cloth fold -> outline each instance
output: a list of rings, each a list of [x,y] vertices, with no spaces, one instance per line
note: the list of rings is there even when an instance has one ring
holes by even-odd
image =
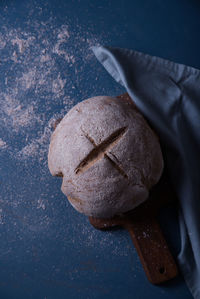
[[[97,46],[92,48],[95,55],[100,62],[115,80],[126,88],[127,92],[155,130],[159,136],[169,174],[171,178],[179,200],[180,205],[179,220],[181,239],[181,250],[178,256],[178,261],[185,280],[191,292],[195,299],[200,299],[200,157],[200,70],[181,64],[176,63],[157,57],[126,49]]]

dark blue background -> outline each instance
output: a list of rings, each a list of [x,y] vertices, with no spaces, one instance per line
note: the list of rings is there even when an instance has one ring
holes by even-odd
[[[52,178],[47,168],[47,156],[52,117],[57,118],[65,113],[76,103],[86,98],[97,95],[116,95],[124,92],[105,71],[96,60],[89,47],[97,43],[112,46],[130,48],[200,68],[200,42],[199,38],[200,20],[200,1],[189,0],[165,1],[158,0],[122,1],[115,0],[87,1],[21,1],[0,1],[0,35],[3,47],[0,45],[0,115],[1,119],[0,138],[6,142],[6,147],[0,148],[0,271],[0,298],[4,299],[41,298],[45,299],[80,298],[127,298],[144,299],[151,298],[189,299],[191,296],[181,276],[162,286],[153,286],[146,279],[135,249],[132,244],[127,232],[122,230],[109,232],[96,231],[89,223],[87,218],[73,210],[60,190],[61,181],[57,178]],[[176,211],[173,206],[162,211],[160,218],[164,232],[174,255],[178,253],[180,245]],[[75,61],[68,61],[61,55],[55,54],[52,45],[56,44],[63,25],[67,26],[70,36],[61,44],[61,49],[74,57]],[[20,125],[16,128],[14,116],[20,118],[17,109],[19,103],[23,113],[33,103],[34,120],[27,125]],[[35,67],[34,84],[24,87],[19,78]],[[22,52],[13,40],[17,37],[25,40],[29,37],[34,37],[34,42]],[[57,97],[51,86],[59,73],[65,83]],[[43,49],[51,54],[52,64],[40,64],[37,59]],[[36,144],[36,154],[20,155],[22,148],[32,143]],[[10,101],[4,94],[14,98],[16,104],[4,104]],[[44,71],[46,82],[38,87]],[[13,60],[14,51],[18,61]],[[15,109],[9,113],[11,105]],[[43,132],[47,132],[42,140]]]

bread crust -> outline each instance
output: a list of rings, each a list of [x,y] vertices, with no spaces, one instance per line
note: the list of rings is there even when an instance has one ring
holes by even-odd
[[[80,102],[69,111],[57,126],[52,135],[49,149],[48,160],[49,169],[52,175],[63,175],[62,191],[68,198],[73,207],[80,212],[92,217],[109,217],[126,212],[134,208],[148,198],[150,188],[158,182],[162,173],[163,167],[163,158],[158,138],[139,111],[134,106],[120,98],[116,98],[105,96],[98,96]]]

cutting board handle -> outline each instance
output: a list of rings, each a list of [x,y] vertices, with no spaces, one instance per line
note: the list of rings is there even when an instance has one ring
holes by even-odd
[[[154,284],[159,284],[166,281],[171,279],[177,276],[178,270],[175,262],[170,252],[166,242],[159,225],[155,217],[153,216],[144,215],[144,217],[132,217],[126,218],[123,225],[129,232],[131,237],[139,256],[145,272],[149,281]]]

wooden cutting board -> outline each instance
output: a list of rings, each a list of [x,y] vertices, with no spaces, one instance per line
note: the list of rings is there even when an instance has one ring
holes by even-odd
[[[177,266],[172,255],[171,254],[156,217],[159,210],[162,206],[171,201],[176,199],[175,194],[168,180],[168,176],[164,173],[158,184],[153,188],[147,201],[133,210],[125,214],[108,219],[89,217],[90,223],[97,229],[106,230],[114,227],[115,226],[121,226],[128,230],[139,256],[147,277],[152,284],[159,284],[169,280],[177,276],[178,272]],[[128,105],[134,106],[137,109],[135,105],[127,93],[117,97],[124,99]]]

